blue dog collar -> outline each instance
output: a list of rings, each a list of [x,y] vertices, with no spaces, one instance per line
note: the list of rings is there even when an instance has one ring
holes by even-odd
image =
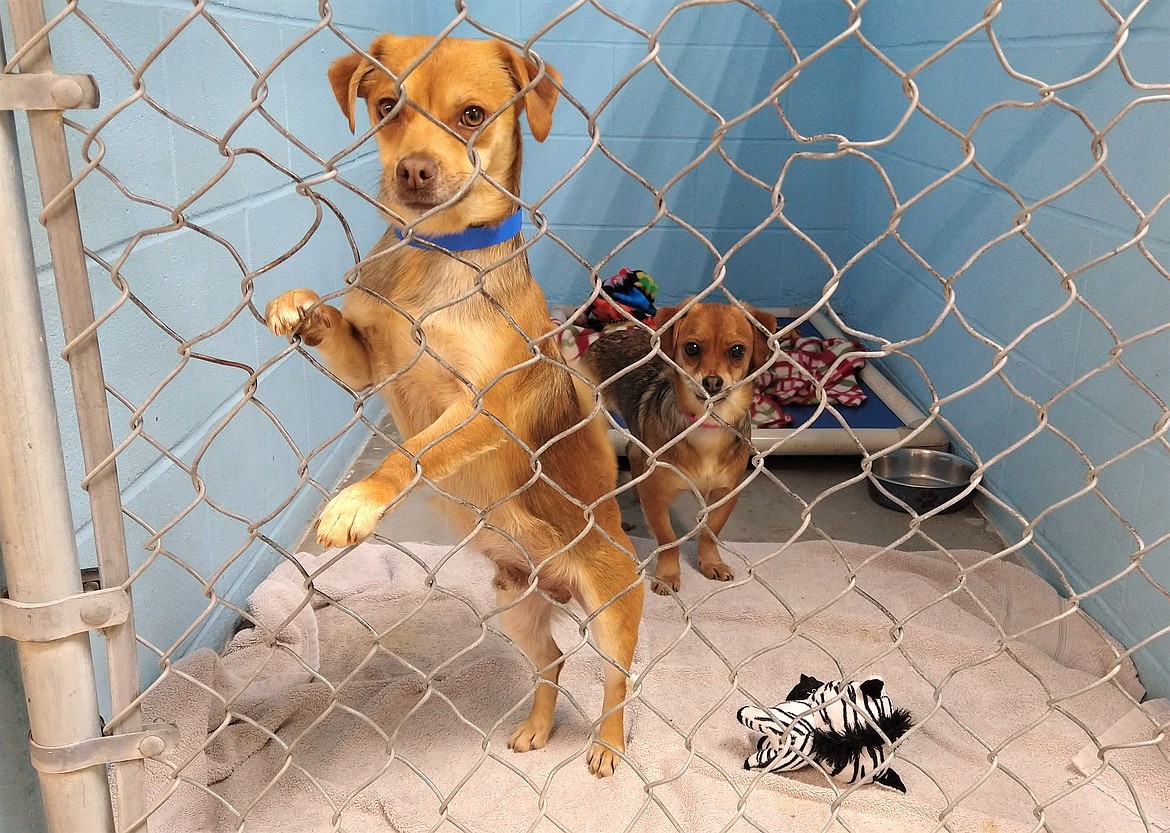
[[[416,232],[408,244],[413,247],[427,249],[437,247],[451,251],[467,251],[485,248],[505,242],[520,233],[522,226],[522,209],[518,209],[515,213],[497,225],[489,226],[474,226],[457,233],[445,234],[423,237]],[[399,240],[404,239],[404,232],[395,226],[394,231]]]

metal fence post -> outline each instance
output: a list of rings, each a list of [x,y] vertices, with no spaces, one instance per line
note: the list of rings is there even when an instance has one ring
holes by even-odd
[[[0,327],[0,540],[11,601],[27,603],[46,602],[81,593],[80,574],[52,386],[12,113],[0,111],[0,307],[7,313],[4,327]],[[84,632],[49,642],[17,642],[33,741],[44,746],[66,746],[101,735],[89,634]],[[75,772],[39,774],[50,830],[54,833],[107,833],[114,829],[106,766],[96,765]]]
[[[69,364],[86,480],[98,567],[104,588],[121,587],[130,595],[130,573],[123,522],[123,508],[104,377],[78,213],[61,110],[31,110],[26,113],[45,214],[42,219],[47,234]],[[104,629],[111,709],[106,731],[113,735],[138,733],[143,727],[138,705],[139,677],[134,619],[132,610],[123,622]],[[46,23],[44,5],[38,0],[8,0],[15,47],[24,53],[18,62],[22,74],[53,73],[54,67],[47,35],[42,32]],[[141,760],[125,760],[113,764],[113,777],[118,797],[119,829],[127,829],[144,820],[143,767]]]

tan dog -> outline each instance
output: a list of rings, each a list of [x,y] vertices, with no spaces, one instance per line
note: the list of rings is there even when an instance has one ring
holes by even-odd
[[[630,441],[626,450],[634,479],[647,474],[648,450],[660,461],[635,487],[648,524],[660,547],[654,588],[660,595],[679,590],[681,583],[678,542],[669,517],[669,505],[683,491],[697,491],[710,511],[698,542],[699,568],[707,578],[724,582],[734,577],[731,569],[718,555],[717,537],[737,503],[738,493],[733,491],[743,477],[750,451],[752,383],[736,384],[766,363],[771,353],[766,334],[775,332],[776,320],[771,314],[752,309],[753,320],[731,305],[695,304],[683,314],[684,305],[659,310],[656,318],[662,354],[670,358],[681,371],[660,356],[618,375],[651,352],[651,336],[642,328],[622,330],[604,336],[587,348],[582,366],[600,388],[607,406],[620,413],[637,442]]]
[[[549,627],[558,602],[577,601],[589,615],[593,641],[606,656],[603,714],[587,760],[598,777],[612,773],[624,748],[623,707],[644,597],[615,499],[616,462],[600,420],[588,418],[593,399],[584,382],[574,383],[550,330],[546,300],[529,272],[521,235],[502,222],[516,214],[520,180],[520,110],[526,110],[533,135],[542,141],[549,132],[559,76],[551,66],[541,68],[500,42],[444,39],[422,58],[432,38],[382,35],[368,51],[402,82],[403,102],[394,78],[358,53],[336,60],[328,72],[337,99],[352,128],[357,98],[365,99],[383,168],[381,203],[425,239],[456,232],[503,234],[500,240],[453,255],[400,242],[392,227],[362,265],[356,289],[345,294],[342,311],[322,303],[312,290],[293,290],[271,301],[265,315],[277,335],[298,336],[321,352],[330,370],[355,391],[380,383],[396,425],[406,440],[373,474],[341,491],[325,506],[317,525],[318,540],[327,547],[354,544],[372,533],[383,513],[423,476],[478,510],[444,500],[456,526],[468,533],[485,521],[474,544],[494,562],[503,629],[529,656],[540,676],[530,714],[511,734],[509,747],[519,752],[542,747],[551,733],[562,656]],[[477,175],[468,148],[477,154],[485,175]]]

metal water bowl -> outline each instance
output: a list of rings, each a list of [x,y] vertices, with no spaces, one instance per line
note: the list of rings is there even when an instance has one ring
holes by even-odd
[[[917,513],[923,514],[954,498],[968,487],[976,467],[967,460],[952,454],[932,450],[902,448],[873,460],[871,474],[867,482],[870,497],[881,506],[898,511],[907,511],[881,492],[875,482],[879,482],[891,494],[903,501]],[[969,504],[974,494],[973,490],[943,510],[940,514],[958,511]]]

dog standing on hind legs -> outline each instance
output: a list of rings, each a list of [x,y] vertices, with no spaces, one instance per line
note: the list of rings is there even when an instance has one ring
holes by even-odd
[[[644,516],[660,548],[653,588],[661,595],[680,590],[679,545],[669,517],[670,504],[683,491],[697,490],[710,510],[698,541],[699,568],[705,577],[716,581],[732,580],[734,571],[720,558],[717,538],[735,506],[751,448],[751,408],[754,388],[744,378],[766,364],[772,351],[767,336],[775,331],[777,320],[769,313],[749,308],[750,317],[731,305],[700,303],[660,309],[655,318],[661,355],[632,368],[652,352],[651,335],[642,327],[611,332],[592,343],[583,356],[583,367],[600,389],[607,407],[620,413],[635,441],[628,442],[627,455]],[[651,467],[647,449],[659,461]]]
[[[605,665],[603,711],[587,761],[595,776],[611,775],[624,750],[624,701],[642,611],[643,591],[615,499],[616,461],[586,385],[570,375],[551,330],[545,297],[530,274],[520,231],[520,112],[525,110],[534,138],[543,142],[550,129],[559,76],[550,65],[539,66],[501,42],[382,35],[368,49],[377,63],[358,53],[339,58],[328,71],[335,97],[353,129],[358,98],[367,105],[383,170],[379,200],[396,221],[375,247],[338,311],[310,290],[293,290],[275,298],[266,309],[267,324],[276,335],[297,336],[320,353],[331,372],[355,391],[380,383],[396,426],[406,439],[373,473],[330,499],[317,522],[317,538],[325,546],[353,545],[371,534],[382,515],[415,481],[417,470],[465,503],[443,502],[452,523],[465,532],[486,521],[473,544],[493,561],[503,629],[530,659],[540,676],[530,713],[512,733],[508,746],[518,752],[541,748],[551,734],[562,655],[550,632],[557,602],[577,601],[589,615],[593,643],[613,661]],[[533,449],[542,449],[537,477]],[[402,242],[408,224],[416,237]],[[528,590],[534,574],[538,592]]]

